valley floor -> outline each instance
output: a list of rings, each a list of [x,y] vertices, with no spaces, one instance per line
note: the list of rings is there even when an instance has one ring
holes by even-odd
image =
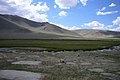
[[[11,80],[9,79],[16,80],[58,80],[119,80],[120,78],[120,46],[115,46],[114,48],[108,49],[99,50],[89,51],[60,51],[56,52],[52,51],[51,52],[45,51],[41,51],[42,48],[0,48],[0,80]],[[30,76],[31,75],[33,76]]]

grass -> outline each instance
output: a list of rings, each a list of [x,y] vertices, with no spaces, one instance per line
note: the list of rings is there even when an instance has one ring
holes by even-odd
[[[11,69],[19,70],[23,70],[27,67],[26,66],[22,65],[12,65],[11,62],[8,62],[4,60],[1,60],[0,63],[0,70],[4,70],[8,69],[13,70]]]
[[[86,80],[102,80],[102,77],[100,75],[86,71],[82,72],[84,71],[80,71],[80,69],[73,67],[64,67],[66,66],[60,68],[58,67],[54,67],[54,69],[49,70],[48,73],[50,75],[46,75],[43,79],[44,80],[85,80],[86,76],[87,77],[89,78]]]
[[[45,40],[47,39],[38,40],[32,39],[34,40],[29,40],[25,39],[27,40],[23,40],[15,39],[17,40],[13,39],[13,40],[11,39],[9,40],[0,40],[0,47],[35,47],[46,48],[46,49],[51,51],[52,50],[56,51],[65,50],[92,50],[99,49],[108,48],[113,46],[120,45],[120,39],[113,39],[107,40],[109,39],[94,40],[61,40],[51,39]]]
[[[120,61],[120,55],[102,55],[105,57],[113,59],[117,61]]]

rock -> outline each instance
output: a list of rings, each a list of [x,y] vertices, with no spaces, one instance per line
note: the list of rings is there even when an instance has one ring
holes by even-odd
[[[96,68],[92,69],[88,69],[89,71],[101,73],[102,72],[104,72],[104,70],[99,68]]]
[[[120,76],[112,73],[100,73],[103,75],[108,79],[111,80],[120,80]]]
[[[66,63],[64,59],[60,59],[60,63]]]
[[[66,64],[71,65],[75,65],[75,63],[73,62],[66,62]]]
[[[119,74],[120,74],[120,72],[116,72]]]
[[[15,57],[16,60],[19,61],[25,60],[24,56],[23,58],[19,57]]]
[[[57,55],[55,54],[57,53],[52,53],[53,56]]]
[[[19,54],[24,55],[27,53],[23,52]]]
[[[4,57],[0,57],[0,60],[4,59],[2,58]]]
[[[55,65],[61,66],[62,64],[63,63],[59,63]]]
[[[109,73],[101,73],[102,75],[107,76],[115,76],[115,74]]]
[[[120,50],[120,46],[113,46],[112,49]]]
[[[114,63],[116,61],[104,59],[100,61],[102,62],[109,63],[107,62],[111,63]]]
[[[80,57],[80,55],[77,55],[77,57]]]
[[[13,62],[15,60],[6,60],[9,62]]]
[[[82,62],[84,63],[80,63],[80,65],[87,66],[91,65],[93,64],[86,62]]]
[[[16,62],[12,62],[12,64],[16,64],[29,65],[37,65],[41,64],[41,61],[18,61]]]

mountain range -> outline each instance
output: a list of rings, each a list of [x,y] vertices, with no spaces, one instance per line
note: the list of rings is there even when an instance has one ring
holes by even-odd
[[[32,21],[22,17],[16,15],[0,14],[0,39],[75,39],[92,38],[120,38],[120,32],[104,30],[99,30],[87,29],[71,30],[64,29],[56,25],[46,22],[38,22]]]

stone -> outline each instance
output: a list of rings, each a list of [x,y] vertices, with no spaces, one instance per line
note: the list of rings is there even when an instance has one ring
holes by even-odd
[[[66,64],[71,65],[75,65],[75,63],[73,62],[66,62]]]
[[[89,71],[101,73],[102,72],[104,72],[104,70],[99,68],[96,68],[92,69],[88,69]]]
[[[115,74],[109,73],[101,73],[102,75],[107,76],[115,76]]]
[[[41,64],[41,61],[18,61],[16,62],[12,62],[12,64],[16,64],[29,65],[37,65]]]
[[[82,62],[84,63],[80,63],[80,65],[87,66],[91,65],[93,64],[86,62]]]

